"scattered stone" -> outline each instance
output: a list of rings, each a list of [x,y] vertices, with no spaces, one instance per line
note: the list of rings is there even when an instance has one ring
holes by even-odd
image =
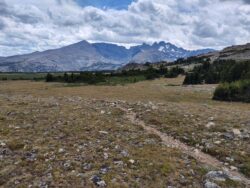
[[[116,150],[119,150],[120,148],[119,144],[118,146],[117,144],[115,147]]]
[[[214,121],[214,117],[209,117],[208,120],[210,121]]]
[[[135,162],[135,160],[131,159],[128,161],[132,164],[136,163]]]
[[[26,160],[31,161],[32,162],[36,160],[36,156],[37,156],[35,152],[33,151],[34,152],[29,152],[25,153],[25,156]]]
[[[83,169],[86,170],[91,170],[92,168],[92,164],[88,163],[84,163],[83,165]]]
[[[108,134],[108,132],[104,131],[99,131],[100,134]]]
[[[243,132],[240,136],[240,138],[246,140],[250,139],[250,134],[246,133],[248,132]]]
[[[230,157],[226,157],[226,160],[230,162],[233,162],[234,160],[234,159]]]
[[[108,153],[104,153],[104,159],[107,160],[109,158]]]
[[[10,150],[7,148],[0,148],[0,156],[7,156],[11,154],[12,153],[11,150]]]
[[[223,133],[222,135],[225,139],[229,140],[233,140],[234,138],[234,134],[232,133]]]
[[[122,161],[114,161],[114,164],[118,166],[123,166],[124,164],[124,162]]]
[[[204,185],[205,188],[219,188],[221,187],[216,184],[212,182],[208,181],[206,181]]]
[[[238,168],[234,166],[230,166],[230,169],[233,171],[238,171]]]
[[[206,174],[206,178],[211,179],[209,180],[220,181],[227,181],[225,180],[229,178],[229,177],[225,172],[221,171],[211,171]]]
[[[235,137],[236,136],[240,136],[241,134],[240,130],[238,129],[233,129],[232,131]]]
[[[100,113],[102,114],[105,114],[105,111],[103,110],[102,109]]]
[[[129,155],[128,151],[124,150],[121,152],[121,155],[124,157],[128,157]]]
[[[152,108],[152,110],[157,110],[159,108],[157,106],[153,105]]]
[[[105,187],[106,185],[105,181],[103,180],[98,182],[97,181],[97,185],[100,187]]]
[[[66,151],[62,148],[61,148],[57,151],[60,153],[64,153]]]
[[[69,161],[65,162],[63,165],[65,170],[69,170],[71,167],[71,162]]]
[[[5,147],[7,145],[5,144],[7,143],[0,141],[0,145],[1,147]]]
[[[210,122],[206,124],[205,127],[209,129],[215,126],[215,123],[214,122]]]
[[[91,178],[91,179],[93,183],[97,186],[101,187],[105,187],[106,185],[105,181],[100,178],[102,177],[95,175]]]
[[[102,174],[106,174],[110,169],[107,165],[103,165],[100,170],[101,175]]]
[[[194,149],[194,153],[198,154],[199,152],[199,150],[198,149]]]
[[[221,141],[215,141],[214,144],[220,145],[221,143]]]

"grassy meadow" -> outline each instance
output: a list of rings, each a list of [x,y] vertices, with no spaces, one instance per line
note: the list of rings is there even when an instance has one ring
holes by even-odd
[[[249,176],[250,143],[246,136],[249,132],[249,120],[250,108],[249,104],[212,101],[213,93],[217,85],[206,85],[182,86],[184,76],[176,78],[149,80],[129,84],[91,85],[77,85],[65,83],[24,80],[15,81],[11,80],[0,81],[0,154],[2,156],[0,166],[0,186],[7,187],[21,187],[46,185],[51,186],[69,186],[96,187],[96,178],[100,184],[103,181],[107,187],[164,187],[168,186],[183,187],[203,187],[206,174],[212,170],[219,170],[212,166],[202,163],[186,154],[177,148],[172,148],[162,143],[161,139],[157,136],[144,130],[140,126],[129,121],[119,107],[136,112],[138,118],[142,120],[148,125],[212,156],[220,160],[225,167],[229,168],[233,166],[246,176]],[[225,178],[225,181],[212,180],[221,187],[247,187],[240,182]],[[112,82],[120,83],[120,79]]]

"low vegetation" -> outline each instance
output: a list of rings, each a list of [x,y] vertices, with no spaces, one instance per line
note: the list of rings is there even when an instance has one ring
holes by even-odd
[[[134,83],[139,81],[148,80],[153,80],[157,78],[163,77],[170,78],[175,78],[181,74],[185,73],[184,69],[181,68],[177,66],[170,69],[169,69],[162,66],[158,69],[156,69],[152,67],[150,67],[146,70],[133,70],[118,72],[91,72],[69,73],[65,73],[62,75],[57,75],[50,73],[47,74],[45,78],[46,82],[55,82],[76,83],[83,83],[91,85],[114,85],[119,84]]]
[[[160,137],[143,129],[139,124],[133,122],[128,118],[131,112],[135,112],[138,119],[144,121],[146,125],[175,138],[220,160],[227,168],[242,172],[249,177],[249,124],[249,104],[233,103],[229,105],[223,102],[211,101],[214,85],[197,85],[190,87],[182,87],[184,76],[172,79],[156,79],[123,86],[100,86],[87,85],[83,87],[64,87],[65,83],[57,83],[22,81],[1,82],[0,87],[0,154],[0,187],[96,187],[100,185],[110,187],[204,187],[207,182],[214,183],[222,188],[231,187],[247,187],[240,181],[235,181],[223,175],[220,181],[208,177],[207,173],[215,173],[220,170],[191,157],[183,151],[163,143]]]
[[[1,73],[0,71],[0,80],[4,81],[9,80],[33,80],[37,81],[44,80],[44,78],[46,75],[46,73]],[[62,73],[58,73],[56,74],[60,74]]]

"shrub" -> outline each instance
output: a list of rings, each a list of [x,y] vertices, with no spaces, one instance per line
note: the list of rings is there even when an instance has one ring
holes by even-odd
[[[165,75],[166,78],[175,78],[179,76],[180,74],[184,74],[185,73],[184,69],[177,66],[178,67],[174,67],[168,71]]]
[[[250,80],[241,80],[239,81],[238,81],[230,83],[224,83],[219,85],[216,89],[214,93],[213,99],[215,100],[230,101],[235,101],[250,102]]]
[[[52,82],[54,79],[52,74],[48,73],[46,76],[46,82]]]

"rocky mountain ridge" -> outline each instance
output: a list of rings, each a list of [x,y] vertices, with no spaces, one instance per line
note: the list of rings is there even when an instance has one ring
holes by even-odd
[[[103,43],[94,43],[92,44],[86,41],[82,41],[77,43],[57,49],[42,51],[44,52],[36,52],[29,54],[12,56],[10,57],[0,58],[0,72],[46,72],[69,71],[82,71],[105,70],[115,70],[131,62],[140,63],[164,61],[173,61],[179,58],[183,58],[202,54],[213,51],[212,49],[206,49],[194,51],[191,51],[180,48],[170,43],[161,42],[150,45],[145,43],[141,45],[135,46],[128,49],[122,46],[119,46],[115,44]]]

